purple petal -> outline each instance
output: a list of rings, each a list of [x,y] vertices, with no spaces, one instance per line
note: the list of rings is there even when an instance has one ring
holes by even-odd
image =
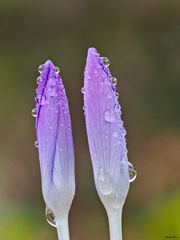
[[[36,129],[38,146],[40,163],[41,174],[43,194],[46,201],[48,198],[49,191],[53,189],[57,192],[62,192],[66,185],[66,189],[70,188],[74,189],[74,153],[72,135],[70,116],[68,102],[63,84],[61,79],[56,68],[51,61],[47,60],[40,68],[40,75],[38,78],[38,84],[36,102]]]
[[[126,134],[121,117],[121,108],[118,102],[118,94],[116,93],[115,80],[111,75],[107,65],[108,65],[107,59],[103,60],[94,48],[90,48],[88,52],[87,60],[85,69],[84,86],[83,90],[84,94],[84,105],[86,124],[88,139],[94,174],[96,185],[97,185],[99,175],[101,179],[101,172],[110,179],[113,188],[118,189],[126,195],[129,187],[129,181],[128,166],[126,142],[125,136]],[[111,185],[106,184],[106,195],[110,190]],[[107,64],[104,64],[105,60]]]

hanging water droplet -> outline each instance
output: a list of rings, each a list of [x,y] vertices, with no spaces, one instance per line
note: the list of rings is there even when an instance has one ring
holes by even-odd
[[[55,71],[58,75],[60,72],[60,70],[58,66],[55,67]]]
[[[122,206],[123,196],[121,193],[116,193],[113,200],[112,205],[113,207],[117,209],[121,207]]]
[[[31,115],[34,117],[36,117],[37,113],[36,115],[36,108],[34,108],[33,110],[32,108]]]
[[[56,227],[56,223],[54,215],[50,209],[46,206],[45,213],[46,219],[49,224],[54,227]]]
[[[106,57],[101,57],[102,60],[105,66],[106,64],[107,68],[110,64],[110,62],[108,58]]]
[[[85,90],[85,88],[83,86],[81,89],[81,93],[84,94]]]
[[[43,64],[39,66],[38,69],[39,73],[41,73],[43,71],[44,65]]]
[[[115,94],[116,98],[120,97],[119,96],[119,93],[117,91]]]
[[[38,85],[40,82],[42,82],[42,78],[40,77],[38,77],[36,81]]]
[[[112,78],[112,82],[114,86],[117,84],[117,78],[113,77]]]
[[[112,193],[113,191],[113,186],[111,178],[108,173],[107,173],[101,168],[100,168],[97,181],[98,189],[100,193],[104,195],[108,195]]]
[[[111,110],[106,110],[104,113],[104,119],[108,122],[115,122],[115,116],[113,111]]]
[[[38,145],[38,141],[35,141],[34,145],[37,149],[39,146]]]
[[[137,172],[134,167],[130,162],[128,162],[129,168],[129,176],[130,180],[129,181],[130,183],[134,181],[135,180],[137,176]]]
[[[118,103],[114,105],[114,111],[117,113],[121,112],[120,111],[120,105]]]

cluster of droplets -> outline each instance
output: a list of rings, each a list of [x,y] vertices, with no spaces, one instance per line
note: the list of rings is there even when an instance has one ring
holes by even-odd
[[[44,64],[41,64],[38,68],[38,72],[41,74],[44,68]],[[60,72],[60,70],[58,66],[55,66],[54,69],[57,74],[61,73]]]
[[[99,171],[97,179],[97,187],[100,194],[104,196],[110,196],[111,194],[112,198],[111,203],[114,208],[119,208],[121,205],[122,200],[123,202],[124,197],[123,193],[117,192],[115,191],[115,187],[111,175],[102,168],[100,168]],[[136,179],[137,175],[137,173],[133,166],[129,161],[128,163],[129,181],[131,183]]]
[[[45,210],[45,214],[47,222],[51,225],[51,226],[56,227],[56,222],[55,217],[52,211],[46,206]]]
[[[99,191],[102,193],[100,194],[108,195],[112,193],[113,191],[113,185],[112,178],[108,172],[107,172],[102,168],[99,169],[99,170],[97,182]],[[137,176],[137,172],[132,164],[133,163],[128,162],[129,179],[130,184],[131,183],[135,180]]]
[[[48,82],[49,86],[47,90],[48,92],[48,96],[53,97],[57,96],[57,94],[56,90],[54,86],[56,85],[56,83],[54,79],[55,78],[52,78],[48,80]],[[38,103],[42,106],[49,103],[49,102],[45,96],[44,95],[42,96],[40,95],[36,97],[35,100]],[[36,108],[33,108],[31,112],[31,114],[35,119],[37,116],[37,112]],[[44,64],[43,64],[38,67],[38,72],[41,74],[44,68]],[[42,76],[39,76],[36,81],[38,85],[39,84],[43,81],[43,80]],[[56,74],[59,74],[60,70],[58,66],[54,67],[54,70]],[[35,147],[38,148],[38,141],[36,140],[34,144]],[[36,89],[36,93],[38,93],[38,89]]]

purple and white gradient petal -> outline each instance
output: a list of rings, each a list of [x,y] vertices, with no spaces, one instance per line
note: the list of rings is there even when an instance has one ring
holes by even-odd
[[[44,200],[47,206],[54,214],[56,221],[56,225],[60,224],[61,226],[62,219],[67,218],[74,195],[75,191],[74,155],[74,151],[72,135],[71,124],[68,102],[63,84],[59,72],[58,68],[54,66],[52,62],[49,60],[39,67],[40,75],[38,78],[38,83],[36,101],[36,130],[38,147],[40,164],[42,189]],[[67,237],[63,239],[68,239]]]
[[[128,192],[131,179],[129,173],[129,164],[127,154],[126,139],[125,137],[126,133],[123,122],[121,118],[121,108],[118,101],[119,94],[116,91],[116,86],[117,80],[111,74],[108,67],[109,65],[108,59],[100,56],[96,49],[90,48],[88,52],[84,76],[84,87],[81,89],[84,94],[84,109],[87,133],[89,146],[93,169],[96,188],[99,196],[108,214],[115,214],[121,210],[126,198]],[[121,234],[120,233],[115,237],[111,236],[111,239],[119,239]]]

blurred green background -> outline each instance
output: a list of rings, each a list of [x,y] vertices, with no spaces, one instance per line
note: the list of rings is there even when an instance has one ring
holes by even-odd
[[[38,66],[47,59],[52,59],[61,69],[61,73],[67,93],[71,110],[76,159],[76,194],[70,214],[70,228],[72,240],[108,240],[108,227],[105,212],[98,198],[94,185],[84,123],[82,95],[80,91],[83,84],[83,74],[87,49],[92,46],[96,47],[101,54],[107,56],[111,62],[111,71],[118,80],[118,89],[123,110],[123,117],[128,134],[127,136],[129,153],[129,159],[135,166],[138,172],[138,177],[131,187],[123,212],[123,231],[125,240],[159,240],[174,236],[180,239],[180,96],[180,69],[179,65],[180,53],[180,0],[143,0],[129,1],[113,0],[109,1],[97,0],[51,0],[0,0],[0,7],[0,109],[0,209],[0,240],[57,240],[55,229],[47,224],[44,215],[44,204],[41,193],[39,165],[38,161],[37,150],[34,146],[35,136],[34,121],[30,113],[34,105],[37,71]]]

